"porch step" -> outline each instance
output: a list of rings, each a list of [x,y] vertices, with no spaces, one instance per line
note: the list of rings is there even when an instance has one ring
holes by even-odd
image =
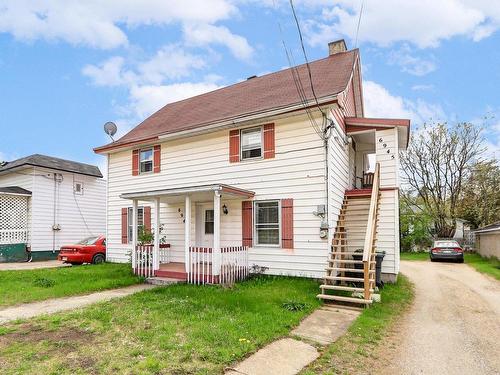
[[[362,304],[370,304],[374,301],[370,300],[363,299],[351,297],[338,296],[325,294],[318,294],[317,297],[318,298],[325,300],[339,301],[346,302]]]
[[[325,290],[334,290],[345,291],[360,292],[364,292],[364,288],[335,285],[322,284],[321,286],[320,284],[320,289]],[[370,289],[370,292],[373,293],[374,291],[374,289]]]
[[[152,278],[147,278],[146,281],[147,284],[158,285],[170,285],[179,283],[184,282],[183,280],[175,279],[176,278],[158,277],[150,277]]]
[[[182,281],[187,281],[187,273],[183,272],[176,271],[162,270],[160,269],[155,272],[155,276],[162,278],[176,279]]]

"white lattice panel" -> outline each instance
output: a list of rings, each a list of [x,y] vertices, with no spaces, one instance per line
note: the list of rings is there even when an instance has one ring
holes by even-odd
[[[0,195],[0,244],[27,243],[29,234],[29,197],[12,195]]]

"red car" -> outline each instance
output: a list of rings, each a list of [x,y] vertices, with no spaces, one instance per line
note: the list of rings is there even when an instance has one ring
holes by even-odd
[[[93,236],[86,238],[74,245],[65,245],[61,247],[58,257],[58,260],[75,265],[80,265],[84,263],[88,263],[99,264],[105,262],[106,256],[106,238],[103,236]]]

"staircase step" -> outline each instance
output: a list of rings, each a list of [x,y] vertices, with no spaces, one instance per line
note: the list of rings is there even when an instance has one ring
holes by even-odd
[[[344,281],[363,282],[364,282],[364,278],[345,277],[337,276],[325,276],[324,279],[329,280]]]
[[[365,304],[371,304],[373,300],[367,300],[358,298],[350,297],[337,296],[325,294],[319,294],[318,293],[317,298],[327,300],[338,301],[354,303]]]
[[[332,251],[328,254],[335,255],[360,255],[364,254],[360,252],[350,252],[348,251],[344,252],[340,252]],[[374,256],[375,254],[376,253],[372,253],[371,256]]]
[[[339,271],[349,272],[356,273],[364,273],[364,270],[362,269],[349,268],[335,267],[326,267],[325,270],[329,270],[334,271],[334,270]],[[373,273],[376,271],[374,270],[369,270],[369,273]]]
[[[357,292],[364,292],[364,288],[355,287],[343,286],[335,285],[322,284],[319,289],[330,290],[350,291]],[[372,289],[369,291],[373,293],[375,291]]]
[[[332,262],[343,263],[348,264],[363,264],[363,261],[361,260],[345,259],[335,258],[332,260],[329,261]],[[370,262],[373,263],[375,262]]]

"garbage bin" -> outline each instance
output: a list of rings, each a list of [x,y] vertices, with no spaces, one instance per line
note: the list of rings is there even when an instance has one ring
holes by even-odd
[[[385,256],[385,251],[381,251],[383,252],[377,252],[376,255],[376,286],[380,288],[383,287],[384,284],[381,278],[382,262]]]
[[[363,259],[363,249],[357,249],[353,252],[357,253],[352,255],[353,260],[360,261],[364,260]],[[363,264],[361,263],[357,263],[353,265],[355,269],[363,269]]]

